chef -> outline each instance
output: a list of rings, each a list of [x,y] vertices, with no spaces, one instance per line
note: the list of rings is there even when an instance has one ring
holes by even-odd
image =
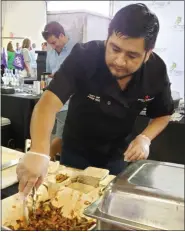
[[[143,4],[131,4],[119,10],[110,23],[108,31],[108,37],[106,41],[92,41],[82,44],[76,44],[55,75],[48,88],[44,93],[34,109],[31,122],[31,136],[32,144],[31,149],[23,158],[17,166],[17,174],[19,181],[19,191],[27,195],[34,186],[38,187],[43,181],[47,173],[49,161],[50,137],[54,123],[56,114],[66,102],[70,98],[69,106],[63,134],[63,144],[61,160],[61,164],[82,169],[92,166],[109,169],[111,174],[118,175],[124,168],[126,162],[147,159],[149,152],[151,142],[168,125],[173,109],[173,103],[171,95],[170,84],[165,64],[163,60],[156,54],[153,51],[159,30],[159,22],[157,16],[153,13]],[[126,138],[131,132],[136,119],[139,114],[145,107],[147,116],[151,118],[149,125],[135,138],[127,145]]]

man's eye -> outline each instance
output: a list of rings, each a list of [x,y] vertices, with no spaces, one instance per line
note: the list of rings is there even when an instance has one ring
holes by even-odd
[[[113,51],[118,52],[120,51],[119,48],[113,47],[112,46]]]
[[[131,59],[135,59],[136,57],[137,56],[129,55],[127,56]]]

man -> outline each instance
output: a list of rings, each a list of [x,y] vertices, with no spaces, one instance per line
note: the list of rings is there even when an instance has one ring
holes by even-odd
[[[46,65],[46,72],[51,73],[51,77],[53,77],[55,73],[68,55],[69,55],[71,49],[70,48],[69,43],[69,39],[66,35],[64,29],[60,23],[53,21],[46,25],[42,34],[44,38],[47,42],[52,48],[51,50],[47,52]]]
[[[71,45],[70,47],[69,39],[66,35],[64,29],[60,23],[53,21],[46,25],[42,34],[47,43],[53,48],[47,52],[46,65],[46,72],[51,73],[50,77],[53,77],[56,71],[58,70],[65,59],[69,54],[71,50]],[[57,121],[55,138],[52,141],[50,151],[50,156],[52,161],[57,153],[61,153],[62,139],[61,137],[62,135],[63,126],[65,121],[66,115],[66,109],[58,113],[56,117]],[[67,107],[68,103],[67,102],[65,107]]]
[[[62,153],[61,160],[62,164],[78,168],[85,168],[88,166],[94,166],[109,169],[111,174],[117,174],[124,169],[124,161],[131,162],[138,160],[148,159],[150,143],[167,125],[173,110],[173,102],[171,96],[170,85],[166,70],[166,66],[163,60],[151,50],[154,48],[159,29],[159,23],[157,17],[143,4],[133,4],[120,9],[112,20],[109,26],[107,41],[92,41],[85,44],[76,44],[70,54],[56,73],[54,78],[36,106],[33,113],[31,124],[31,134],[32,144],[31,151],[26,154],[17,168],[18,178],[20,182],[18,189],[26,195],[29,193],[31,188],[35,185],[37,187],[41,184],[47,172],[47,168],[49,164],[49,141],[56,114],[71,96],[68,112],[64,128]],[[127,146],[126,138],[131,132],[137,116],[146,106],[147,114],[152,120],[140,135],[139,135]],[[20,176],[24,171],[24,177]]]

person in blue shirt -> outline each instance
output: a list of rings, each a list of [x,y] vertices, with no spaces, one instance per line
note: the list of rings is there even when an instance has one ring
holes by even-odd
[[[53,21],[48,23],[45,27],[43,32],[42,33],[43,37],[51,48],[47,53],[46,64],[46,72],[51,73],[50,76],[52,79],[54,75],[58,70],[65,59],[69,54],[72,48],[69,37],[66,34],[62,25],[55,21]],[[53,139],[51,143],[50,154],[52,161],[57,153],[61,154],[62,144],[62,137],[63,129],[67,113],[68,103],[69,102],[67,102],[61,112],[57,113],[56,118],[57,121],[56,128],[55,138]]]
[[[46,67],[46,72],[51,73],[50,77],[51,76],[52,78],[57,70],[58,70],[65,59],[69,54],[72,48],[70,45],[70,42],[68,37],[65,33],[63,26],[57,22],[53,21],[46,25],[42,34],[44,38],[50,46],[52,49],[48,51],[47,50]]]

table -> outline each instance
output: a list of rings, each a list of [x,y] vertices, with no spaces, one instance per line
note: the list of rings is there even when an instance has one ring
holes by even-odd
[[[1,199],[3,199],[18,192],[18,188],[16,170],[16,165],[2,171],[2,175],[1,190]],[[24,153],[4,147],[1,147],[2,164],[8,162],[8,161],[21,158],[24,154]]]
[[[11,136],[15,141],[15,147],[24,150],[25,142],[26,139],[30,138],[30,122],[33,109],[35,105],[38,101],[40,97],[40,95],[37,96],[20,94],[21,93],[16,93],[14,94],[1,94],[1,116],[10,119],[11,123]]]
[[[14,94],[1,94],[1,106],[1,116],[10,119],[11,123],[11,138],[15,140],[15,145],[16,146],[10,147],[14,149],[17,148],[24,150],[25,142],[26,139],[30,139],[30,122],[32,113],[35,105],[38,101],[40,99],[41,95],[36,96],[30,95],[24,95],[24,93],[16,93]],[[63,112],[68,110],[68,104],[65,104],[63,108],[62,109]],[[53,134],[54,133],[56,125],[55,125],[53,130]]]

